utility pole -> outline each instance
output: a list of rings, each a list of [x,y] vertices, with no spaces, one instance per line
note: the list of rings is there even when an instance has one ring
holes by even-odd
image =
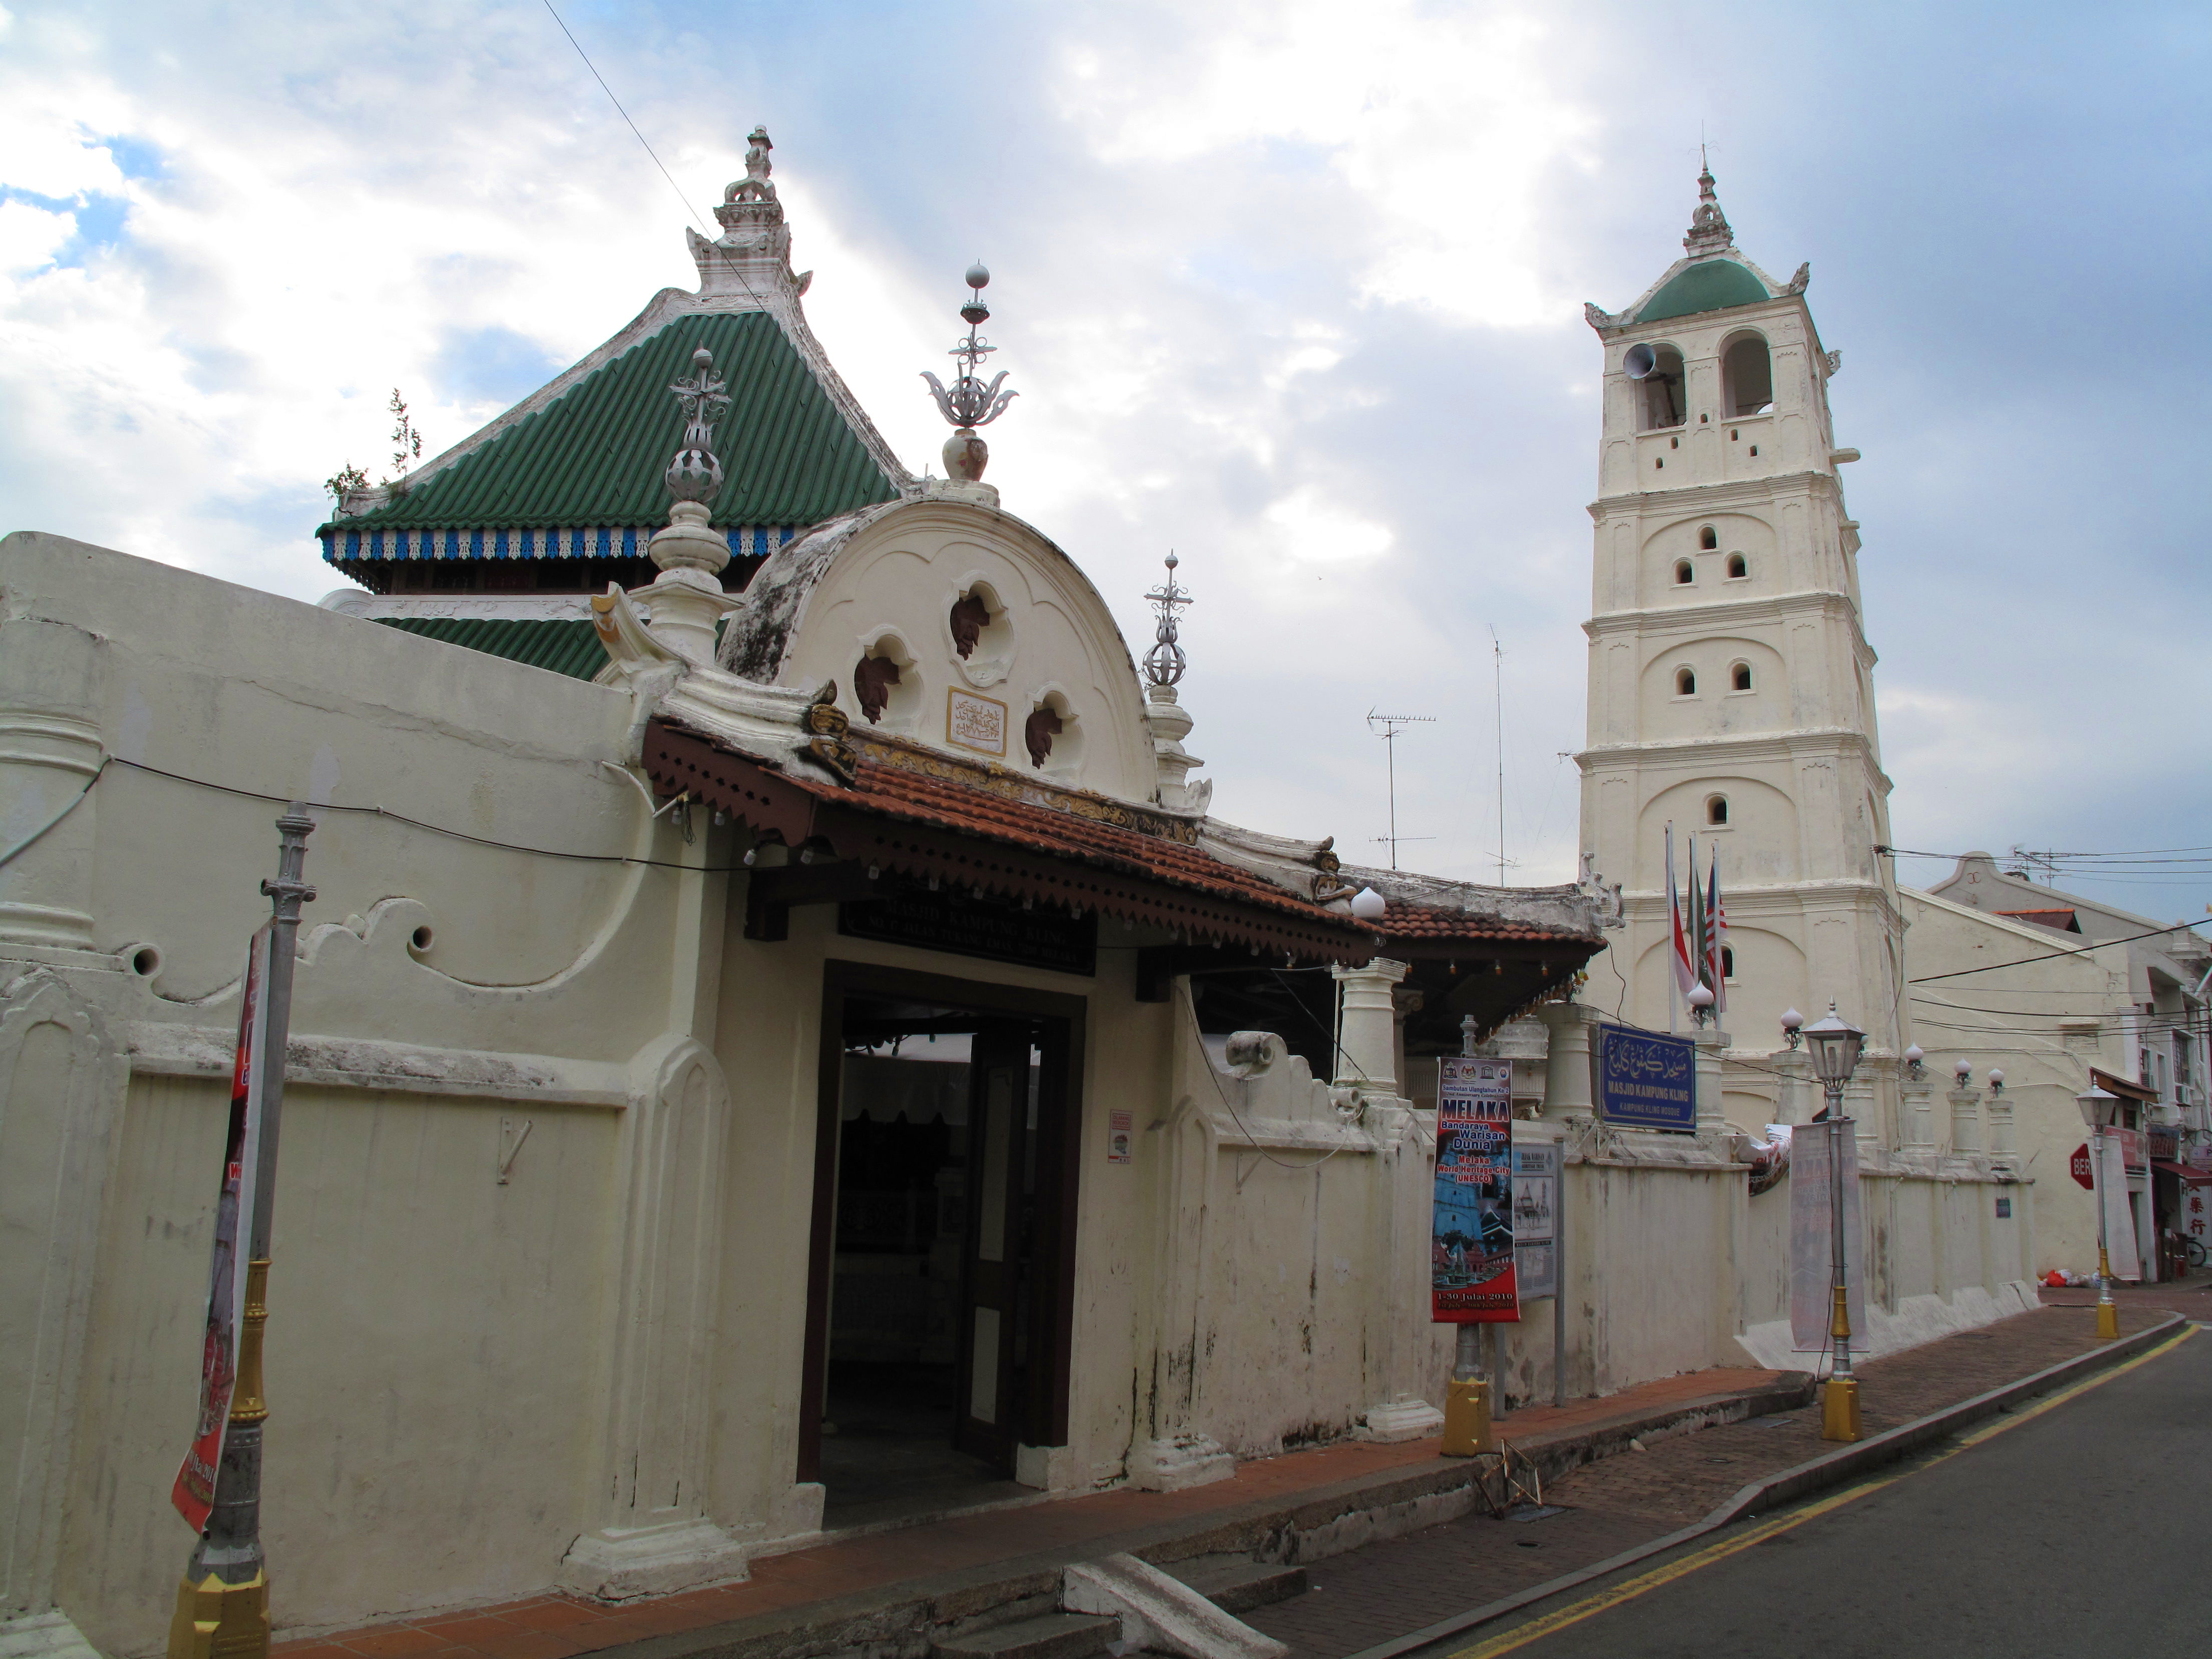
[[[262,1359],[275,1182],[300,906],[317,896],[302,878],[306,839],[316,825],[305,803],[293,800],[276,823],[280,831],[279,872],[261,883],[261,891],[273,901],[263,996],[266,1014],[257,1050],[249,1055],[258,1079],[258,1114],[253,1141],[251,1210],[239,1220],[247,1244],[246,1286],[235,1371],[208,1521],[185,1572],[169,1635],[167,1659],[266,1659],[270,1644],[269,1586],[259,1530],[263,1436],[268,1409],[263,1397]]]
[[[1389,834],[1375,839],[1389,843],[1391,870],[1398,869],[1397,851],[1401,840],[1428,840],[1430,836],[1400,836],[1396,831],[1395,805],[1395,739],[1405,726],[1418,723],[1435,723],[1435,717],[1412,715],[1382,716],[1370,710],[1366,720],[1371,729],[1385,741],[1388,784]]]
[[[1496,720],[1497,795],[1498,823],[1498,886],[1504,887],[1506,878],[1504,761],[1503,746],[1502,647],[1492,624],[1490,629],[1493,642],[1494,701]]]

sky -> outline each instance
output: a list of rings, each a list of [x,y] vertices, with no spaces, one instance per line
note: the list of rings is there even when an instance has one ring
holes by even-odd
[[[970,259],[992,268],[990,336],[1022,397],[991,430],[991,483],[1088,570],[1140,652],[1164,553],[1192,591],[1184,700],[1221,817],[1284,834],[1334,835],[1349,861],[1388,863],[1385,757],[1370,713],[1430,715],[1396,743],[1401,862],[1466,880],[1553,883],[1574,874],[1601,353],[1581,306],[1624,307],[1679,255],[1704,143],[1741,250],[1778,276],[1810,260],[1814,319],[1845,365],[1831,389],[1855,519],[1896,843],[1918,852],[2179,853],[2169,862],[2071,863],[2068,886],[2160,920],[2204,915],[2212,890],[2208,574],[2206,223],[2212,10],[2185,5],[1233,3],[653,4],[529,0],[269,6],[0,3],[0,528],[51,531],[312,601],[338,585],[310,539],[342,464],[388,471],[386,399],[399,388],[434,454],[611,336],[663,288],[696,283],[682,233],[741,171],[745,133],[766,124],[817,333],[908,466],[933,465],[945,433],[918,376],[945,363]],[[560,27],[563,21],[673,178],[664,177]],[[1902,860],[1906,883],[1941,880],[1946,857]]]

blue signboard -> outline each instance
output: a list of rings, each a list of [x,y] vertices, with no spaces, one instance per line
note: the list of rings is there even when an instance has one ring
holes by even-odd
[[[1611,1026],[1600,1027],[1595,1069],[1599,1111],[1604,1121],[1619,1127],[1693,1133],[1696,1125],[1695,1045],[1690,1037],[1648,1034]]]

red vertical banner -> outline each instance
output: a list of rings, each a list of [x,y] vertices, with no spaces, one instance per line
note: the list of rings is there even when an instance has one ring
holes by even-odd
[[[172,1504],[197,1531],[204,1531],[215,1498],[216,1482],[236,1376],[238,1339],[243,1312],[256,1172],[261,1090],[259,1059],[266,1039],[265,985],[271,930],[266,923],[252,938],[246,975],[222,1170],[216,1210],[203,1351],[203,1372],[196,1432],[173,1486]]]
[[[1510,1060],[1454,1056],[1440,1059],[1436,1176],[1432,1218],[1432,1319],[1435,1323],[1516,1322],[1521,1318],[1514,1234]]]

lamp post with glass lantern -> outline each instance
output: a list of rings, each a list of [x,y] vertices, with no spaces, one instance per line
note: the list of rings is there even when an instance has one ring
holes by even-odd
[[[2097,1335],[2100,1340],[2115,1340],[2118,1335],[2117,1306],[2112,1296],[2112,1281],[2107,1241],[2107,1217],[2102,1152],[2104,1132],[2115,1122],[2121,1098],[2094,1084],[2090,1089],[2075,1096],[2076,1102],[2091,1136],[2092,1193],[2096,1209],[2099,1256],[2099,1297],[2097,1304]]]
[[[1832,1441],[1856,1442],[1862,1437],[1857,1384],[1851,1370],[1846,1241],[1843,1099],[1844,1087],[1853,1074],[1863,1048],[1865,1033],[1840,1018],[1832,1001],[1826,1017],[1801,1031],[1812,1070],[1823,1086],[1826,1103],[1832,1217],[1832,1326],[1834,1359],[1823,1397],[1822,1437]]]

